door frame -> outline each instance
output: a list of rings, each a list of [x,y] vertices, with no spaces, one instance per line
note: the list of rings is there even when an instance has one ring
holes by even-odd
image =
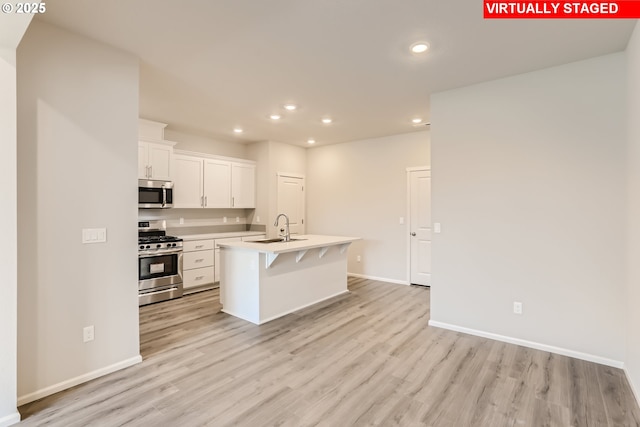
[[[407,183],[406,190],[406,212],[405,223],[406,245],[406,280],[405,285],[411,285],[411,228],[411,172],[427,171],[431,171],[430,166],[417,166],[415,167],[406,167],[406,179]]]

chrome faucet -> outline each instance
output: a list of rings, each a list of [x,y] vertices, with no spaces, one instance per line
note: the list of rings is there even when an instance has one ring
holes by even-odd
[[[285,242],[289,242],[291,240],[290,236],[289,219],[287,215],[283,213],[282,213],[277,216],[275,221],[274,226],[278,227],[280,217],[284,216],[285,220],[286,220],[285,225],[285,233],[284,240]]]

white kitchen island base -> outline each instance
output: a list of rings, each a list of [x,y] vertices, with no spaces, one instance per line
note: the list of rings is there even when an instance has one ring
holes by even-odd
[[[221,245],[220,259],[221,263],[220,298],[224,312],[259,325],[311,305],[347,292],[347,249],[351,242],[358,238],[327,236],[310,236],[295,236],[303,240],[274,243],[232,242]]]

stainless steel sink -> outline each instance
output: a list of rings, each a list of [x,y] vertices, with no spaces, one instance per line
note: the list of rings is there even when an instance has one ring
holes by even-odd
[[[271,239],[255,240],[251,242],[253,243],[272,243],[285,242],[283,238],[273,238],[275,239]],[[290,241],[297,241],[308,240],[306,239],[301,239],[291,238]]]

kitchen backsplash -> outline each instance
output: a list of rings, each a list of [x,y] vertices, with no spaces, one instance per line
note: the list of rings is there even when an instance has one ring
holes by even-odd
[[[138,209],[138,218],[140,221],[147,220],[164,220],[166,229],[168,234],[175,235],[221,233],[239,231],[265,231],[265,224],[252,224],[254,212],[253,209],[175,209]]]

